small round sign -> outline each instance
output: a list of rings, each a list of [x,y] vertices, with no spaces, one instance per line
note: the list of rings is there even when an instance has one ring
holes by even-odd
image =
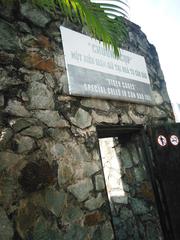
[[[165,136],[161,135],[159,135],[157,140],[159,145],[163,147],[167,145],[167,140]]]
[[[175,146],[177,146],[179,143],[179,138],[175,135],[171,135],[170,140],[171,144]]]

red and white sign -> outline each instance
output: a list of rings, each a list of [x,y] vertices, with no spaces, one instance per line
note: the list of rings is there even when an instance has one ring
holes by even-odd
[[[159,145],[163,147],[167,145],[167,140],[165,136],[161,135],[159,135],[157,140]]]
[[[175,135],[171,135],[170,140],[171,144],[175,146],[177,146],[179,143],[179,138]]]

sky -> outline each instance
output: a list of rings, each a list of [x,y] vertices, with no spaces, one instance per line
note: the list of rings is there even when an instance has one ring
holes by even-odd
[[[180,70],[180,16],[180,0],[139,0],[137,1],[133,0],[129,0],[130,11],[129,18],[131,21],[139,25],[148,38],[149,42],[155,46],[158,54],[162,70],[163,71],[169,94],[172,102],[180,103],[180,78],[179,74]]]

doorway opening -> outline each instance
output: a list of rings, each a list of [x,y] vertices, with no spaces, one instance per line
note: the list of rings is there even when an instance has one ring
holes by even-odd
[[[148,164],[146,144],[144,136],[144,130],[143,126],[124,126],[126,127],[118,126],[98,126],[97,130],[102,163],[108,198],[111,211],[112,223],[116,240],[145,240],[143,239],[150,240],[158,240],[163,239],[159,215],[158,214],[156,202],[152,184],[151,173]]]

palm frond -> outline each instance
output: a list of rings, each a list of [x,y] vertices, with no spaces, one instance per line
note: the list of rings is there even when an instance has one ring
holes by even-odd
[[[122,17],[118,17],[116,15],[127,16],[125,9],[123,7],[119,6],[112,2],[111,3],[107,2],[106,4],[105,0],[97,2],[94,2],[90,0],[31,0],[32,2],[40,7],[49,9],[54,10],[57,5],[63,13],[72,21],[77,20],[83,24],[83,25],[87,25],[88,29],[92,36],[97,39],[102,41],[107,48],[113,47],[115,55],[119,57],[119,51],[118,47],[122,44],[127,35],[126,29],[123,21]],[[119,0],[114,1],[126,5],[125,1]]]
[[[60,11],[72,21],[77,20],[83,25],[87,26],[89,31],[93,37],[99,40],[103,41],[104,45],[108,48],[112,46],[114,50],[115,55],[118,56],[119,52],[118,48],[122,43],[125,38],[126,38],[127,34],[125,26],[123,23],[123,18],[116,15],[127,16],[126,9],[122,6],[126,6],[125,0],[112,0],[110,4],[107,0],[100,0],[97,2],[92,2],[95,0],[18,0],[20,3],[23,2],[28,1],[37,6],[41,8],[45,9],[49,11],[56,11],[57,7],[61,10]],[[5,5],[8,2],[13,2],[18,1],[16,0],[0,0],[1,3],[2,1]],[[120,6],[114,3],[117,2],[121,4]]]

